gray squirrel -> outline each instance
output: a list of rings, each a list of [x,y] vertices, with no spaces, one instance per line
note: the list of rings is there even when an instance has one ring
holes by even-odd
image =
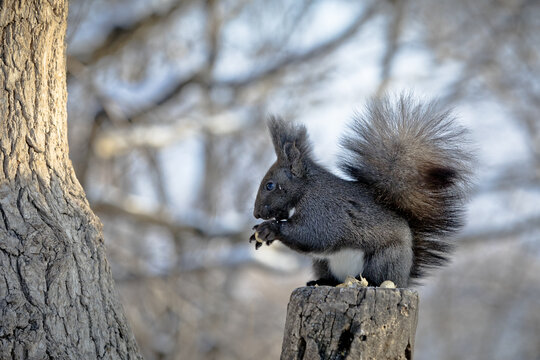
[[[344,281],[347,276],[364,277],[370,285],[379,286],[383,281],[390,280],[399,288],[416,284],[430,269],[445,264],[453,247],[447,238],[462,226],[465,199],[471,176],[472,156],[466,148],[467,141],[466,130],[457,124],[450,112],[440,110],[435,102],[421,103],[403,94],[393,102],[386,97],[371,100],[364,113],[355,117],[349,132],[342,140],[343,151],[338,167],[352,180],[346,180],[333,174],[317,163],[313,156],[305,127],[272,116],[268,124],[277,158],[264,177],[258,190],[253,215],[266,221],[255,226],[250,242],[256,240],[256,249],[277,239],[293,250],[312,256],[316,279],[306,285],[336,285]]]

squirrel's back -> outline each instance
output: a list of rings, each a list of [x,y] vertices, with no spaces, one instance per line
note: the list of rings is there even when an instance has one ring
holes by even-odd
[[[471,171],[471,154],[466,149],[467,142],[465,129],[458,125],[449,111],[440,111],[435,103],[420,104],[407,96],[402,96],[396,101],[391,101],[387,98],[372,100],[366,111],[355,118],[351,128],[351,133],[343,139],[342,144],[347,151],[340,164],[341,169],[353,179],[370,187],[375,193],[376,201],[400,214],[407,219],[413,233],[414,241],[413,245],[414,261],[410,276],[419,279],[427,268],[444,264],[452,246],[445,240],[446,236],[460,228],[462,224],[464,198],[468,187]]]

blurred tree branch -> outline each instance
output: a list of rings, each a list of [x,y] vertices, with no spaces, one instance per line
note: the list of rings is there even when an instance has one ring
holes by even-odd
[[[458,242],[460,245],[472,245],[480,243],[485,243],[508,239],[512,239],[520,236],[526,233],[535,233],[540,231],[540,216],[535,216],[514,222],[510,225],[496,226],[492,228],[480,230],[464,234],[459,237]]]
[[[358,31],[364,25],[375,15],[379,3],[375,1],[370,4],[347,25],[342,31],[332,38],[322,42],[303,52],[289,55],[263,70],[247,75],[243,78],[225,81],[219,81],[214,86],[226,86],[238,89],[266,79],[280,73],[288,67],[301,64],[315,60],[332,52],[345,42],[353,37]]]
[[[191,1],[176,0],[169,8],[159,11],[152,12],[135,22],[127,26],[114,26],[100,46],[87,53],[73,54],[80,62],[87,66],[95,65],[99,60],[117,53],[135,40],[145,36],[155,27],[163,24],[171,19],[176,13],[180,9]]]
[[[175,236],[187,234],[201,236],[207,233],[204,229],[199,227],[183,225],[178,225],[167,212],[163,210],[157,211],[147,211],[131,202],[119,205],[118,201],[114,203],[110,202],[101,202],[92,204],[92,209],[96,212],[103,215],[116,217],[117,216],[125,217],[129,218],[135,222],[161,226],[167,229]]]
[[[388,18],[386,48],[381,64],[381,79],[378,87],[375,93],[378,97],[382,96],[386,90],[390,80],[392,66],[399,49],[399,42],[403,27],[407,1],[404,0],[393,1],[393,16]]]

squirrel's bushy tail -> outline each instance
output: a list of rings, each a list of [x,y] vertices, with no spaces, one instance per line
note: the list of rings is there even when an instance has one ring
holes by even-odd
[[[420,104],[409,96],[402,95],[393,103],[387,98],[372,100],[366,111],[355,118],[350,133],[344,138],[342,144],[348,152],[340,165],[341,169],[355,180],[366,184],[375,191],[377,201],[399,213],[408,220],[413,233],[413,243],[414,261],[410,278],[421,278],[427,268],[445,263],[452,246],[444,239],[446,235],[460,228],[462,224],[463,202],[468,185],[471,172],[471,154],[463,147],[467,145],[465,129],[456,124],[451,114],[447,111],[440,111],[435,103]]]

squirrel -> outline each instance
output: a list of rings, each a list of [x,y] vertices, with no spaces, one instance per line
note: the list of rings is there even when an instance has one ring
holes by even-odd
[[[349,276],[366,278],[370,285],[378,286],[388,279],[398,287],[414,286],[431,269],[446,264],[453,247],[448,237],[463,226],[464,205],[471,178],[473,157],[466,147],[468,141],[466,129],[456,123],[451,111],[441,111],[436,102],[421,103],[410,96],[402,95],[393,102],[387,97],[372,99],[363,113],[354,117],[349,133],[343,137],[341,143],[343,150],[337,166],[350,180],[336,176],[315,161],[305,126],[285,121],[278,117],[270,117],[268,124],[277,159],[263,178],[256,197],[253,215],[265,221],[252,228],[256,231],[250,238],[258,249],[264,242],[268,245],[277,239],[293,250],[312,256],[315,279],[306,285],[337,285]]]

